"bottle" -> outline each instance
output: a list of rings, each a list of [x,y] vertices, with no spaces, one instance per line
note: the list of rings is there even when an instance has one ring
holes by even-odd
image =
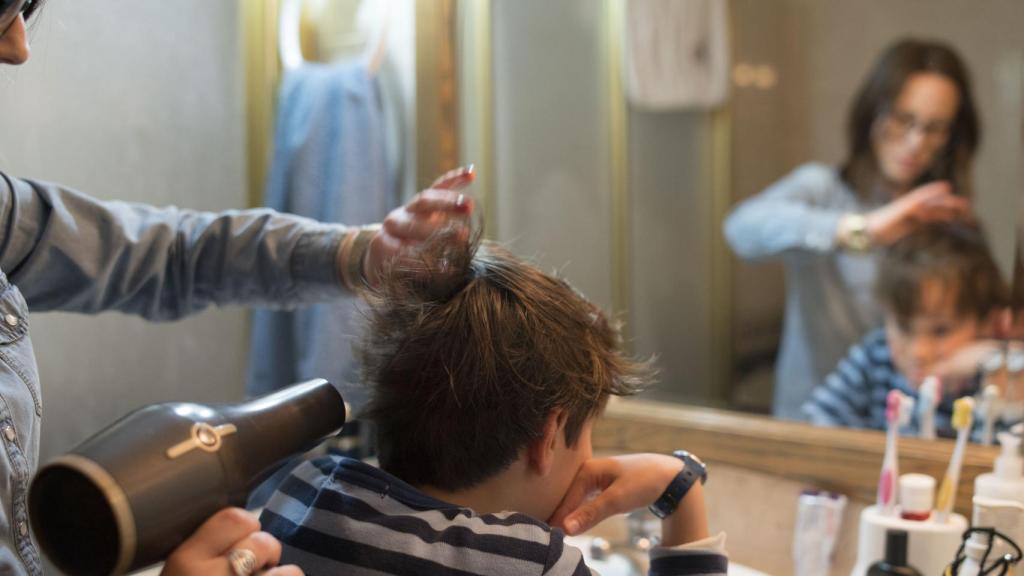
[[[162,560],[213,514],[223,507],[244,505],[249,492],[289,457],[307,451],[342,429],[347,410],[338,389],[322,378],[286,388],[267,396],[239,404],[209,406],[187,403],[169,403],[146,406],[128,415],[40,469],[32,483],[29,494],[30,521],[41,548],[59,569],[70,574],[123,574]]]
[[[974,495],[992,499],[1011,500],[1024,504],[1024,459],[1021,455],[1021,438],[1008,432],[1000,432],[998,437],[1002,452],[995,462],[993,472],[980,475],[976,478]]]
[[[924,522],[930,518],[933,506],[936,482],[933,477],[922,474],[904,474],[899,478],[900,496],[900,505],[901,517],[906,520]]]
[[[901,530],[888,530],[886,534],[885,559],[875,563],[868,569],[867,576],[922,576],[918,570],[908,565],[906,561],[908,541],[908,532]]]
[[[989,544],[986,538],[982,535],[976,532],[964,543],[964,558],[957,571],[955,576],[979,576],[983,569],[982,565],[986,556],[989,552]]]
[[[973,525],[993,527],[1010,538],[1019,545],[1024,541],[1024,459],[1021,455],[1021,438],[1015,434],[1004,432],[998,434],[1001,451],[995,462],[993,472],[980,475],[976,478],[973,502]],[[1006,543],[998,542],[993,549],[993,553],[1001,555],[1010,551]]]

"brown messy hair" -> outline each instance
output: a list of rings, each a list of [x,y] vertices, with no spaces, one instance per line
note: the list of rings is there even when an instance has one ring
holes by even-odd
[[[981,140],[981,124],[975,107],[970,78],[966,66],[952,47],[940,42],[905,39],[890,45],[878,59],[855,98],[847,121],[848,156],[841,168],[841,176],[862,197],[866,198],[874,192],[882,177],[874,148],[873,135],[878,122],[892,110],[904,85],[911,76],[918,73],[935,73],[948,78],[957,88],[959,95],[959,106],[950,128],[949,139],[943,148],[938,151],[932,165],[919,179],[918,185],[937,180],[951,181],[955,194],[971,197],[971,162]]]
[[[541,436],[547,416],[554,410],[566,411],[565,441],[574,447],[587,420],[601,413],[609,396],[636,394],[649,380],[648,365],[629,360],[619,350],[620,334],[602,312],[564,281],[544,273],[493,242],[458,243],[440,235],[428,241],[416,267],[393,266],[385,272],[382,287],[369,297],[368,325],[361,351],[365,381],[372,391],[364,416],[377,425],[380,467],[411,484],[453,490],[469,488],[506,469],[529,443]]]
[[[911,318],[920,313],[922,287],[927,280],[938,280],[945,290],[953,290],[955,295],[955,309],[958,317],[973,317],[980,320],[986,319],[990,313],[1008,305],[1008,287],[990,251],[983,232],[977,225],[960,222],[925,224],[895,243],[882,254],[876,292],[881,303],[903,325],[908,324]]]

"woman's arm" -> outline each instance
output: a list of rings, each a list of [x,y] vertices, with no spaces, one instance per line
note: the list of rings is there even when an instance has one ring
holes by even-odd
[[[727,241],[738,256],[745,259],[759,259],[777,256],[787,251],[800,250],[823,253],[832,251],[835,247],[837,225],[846,210],[836,205],[844,191],[832,170],[824,165],[805,165],[797,169],[762,192],[740,203],[725,220],[724,231]]]
[[[262,209],[208,213],[98,200],[53,184],[13,179],[0,175],[0,267],[23,293],[31,309],[94,312],[117,310],[156,320],[176,319],[216,303],[291,304],[322,300],[341,293],[336,257],[345,228]]]

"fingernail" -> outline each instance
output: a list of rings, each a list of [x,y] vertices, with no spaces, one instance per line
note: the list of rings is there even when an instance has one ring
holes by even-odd
[[[464,206],[465,202],[465,195],[461,193],[457,196],[455,203],[456,208],[460,208],[460,209]]]
[[[569,534],[575,534],[579,528],[579,522],[575,520],[570,520],[566,522],[566,529]]]

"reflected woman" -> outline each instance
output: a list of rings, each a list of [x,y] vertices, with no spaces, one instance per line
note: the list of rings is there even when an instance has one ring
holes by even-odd
[[[857,94],[848,119],[848,158],[838,167],[812,163],[803,165],[762,192],[738,205],[726,219],[724,229],[728,242],[739,257],[752,260],[781,258],[785,268],[787,291],[782,343],[777,361],[773,413],[781,418],[802,419],[800,408],[815,385],[822,382],[841,357],[870,330],[881,325],[881,310],[872,295],[877,263],[874,249],[888,246],[923,223],[968,218],[972,159],[980,139],[980,127],[973,101],[967,70],[958,55],[945,44],[904,39],[889,47],[880,57]]]

